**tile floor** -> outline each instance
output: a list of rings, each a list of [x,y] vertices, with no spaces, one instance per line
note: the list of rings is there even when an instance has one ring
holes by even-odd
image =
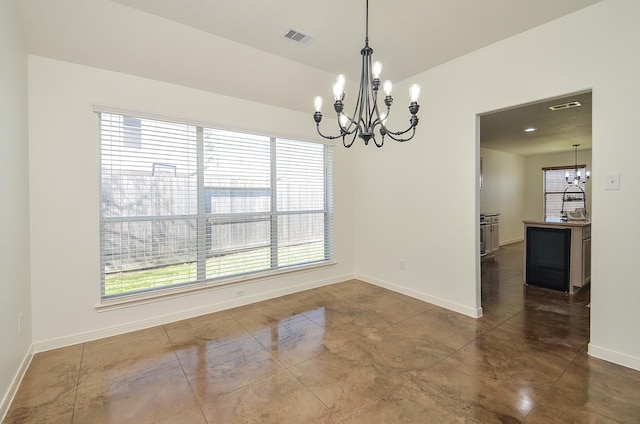
[[[483,263],[483,318],[476,320],[360,281],[350,281],[226,311],[119,336],[36,354],[4,423],[368,423],[640,423],[640,373],[586,356],[589,335],[589,289],[570,295],[522,285],[522,243],[502,247],[495,262]]]

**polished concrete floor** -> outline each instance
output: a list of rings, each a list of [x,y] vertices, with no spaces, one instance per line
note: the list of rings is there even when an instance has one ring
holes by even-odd
[[[586,355],[589,332],[589,290],[572,295],[522,285],[522,243],[502,247],[495,262],[483,263],[482,299],[485,316],[476,320],[360,281],[349,281],[219,313],[38,354],[34,358],[8,414],[5,423],[364,423],[640,423],[640,373]]]

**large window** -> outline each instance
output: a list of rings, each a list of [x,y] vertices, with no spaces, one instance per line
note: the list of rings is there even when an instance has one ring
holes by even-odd
[[[544,180],[544,211],[545,219],[561,219],[563,202],[563,196],[568,186],[565,175],[567,171],[572,175],[574,174],[575,166],[566,166],[562,167],[543,168]],[[586,165],[579,165],[578,170],[585,176],[586,169]],[[576,207],[573,205],[570,209],[572,210]],[[564,208],[567,209],[567,204]]]
[[[99,114],[101,153],[101,283],[103,300],[180,286],[217,285],[257,272],[270,272],[326,262],[332,259],[332,170],[331,147],[320,144],[247,134],[198,126],[103,112]]]

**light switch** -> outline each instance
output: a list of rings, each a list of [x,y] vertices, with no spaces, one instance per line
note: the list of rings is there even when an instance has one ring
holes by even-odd
[[[620,175],[618,174],[607,174],[605,178],[606,178],[605,187],[606,190],[619,190],[620,188]]]

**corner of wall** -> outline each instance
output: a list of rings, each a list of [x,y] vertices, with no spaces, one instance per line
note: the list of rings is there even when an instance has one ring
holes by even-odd
[[[32,360],[34,355],[33,344],[27,352],[20,365],[5,395],[0,403],[0,422],[4,422],[6,416],[13,400]]]
[[[640,371],[640,358],[628,355],[589,343],[588,348],[588,354],[593,357],[618,365],[624,366],[636,370]]]

